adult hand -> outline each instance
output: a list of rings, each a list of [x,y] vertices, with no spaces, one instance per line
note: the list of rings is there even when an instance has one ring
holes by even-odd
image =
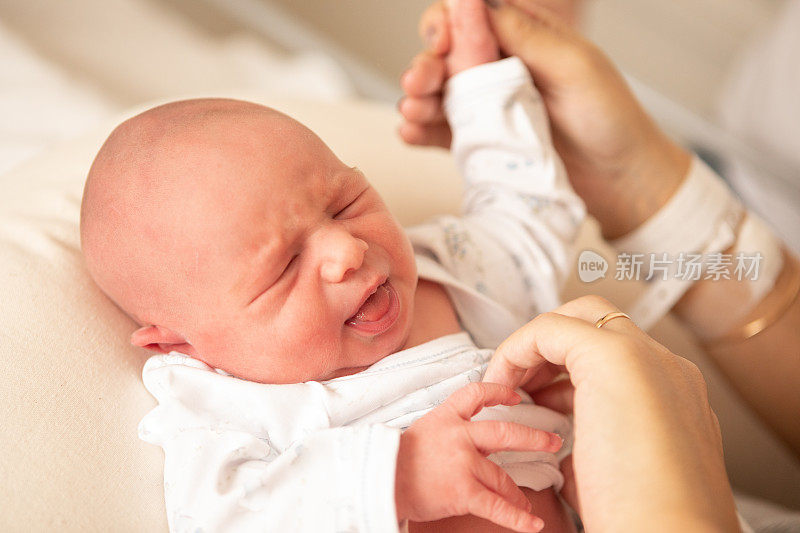
[[[593,326],[596,320],[619,309],[600,297],[588,296],[568,303],[550,313],[542,314],[510,336],[498,348],[483,379],[517,388],[546,363],[565,366],[570,381],[561,381],[535,395],[536,402],[574,413],[575,438],[571,463],[561,464],[568,480],[561,494],[579,512],[587,531],[695,531],[705,528],[714,531],[738,531],[732,494],[725,470],[718,420],[709,406],[704,378],[694,364],[668,351],[624,317],[611,320],[600,329]]]
[[[526,63],[544,99],[551,120],[554,143],[565,164],[573,186],[586,203],[588,210],[600,223],[605,238],[615,238],[631,231],[661,207],[677,189],[689,169],[690,155],[667,138],[637,102],[623,78],[610,61],[596,46],[586,40],[538,0],[490,0],[489,19],[504,54],[518,56]],[[430,6],[421,19],[420,32],[429,48],[417,56],[400,81],[406,96],[398,106],[405,120],[398,132],[410,144],[450,146],[450,131],[441,109],[443,87],[446,79],[445,59],[451,43],[448,13],[443,1]]]

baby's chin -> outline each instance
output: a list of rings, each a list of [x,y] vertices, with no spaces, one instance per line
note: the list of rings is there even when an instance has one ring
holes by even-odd
[[[368,366],[356,367],[344,368],[336,370],[325,376],[316,381],[325,381],[342,377],[356,374],[365,370],[369,368],[372,365],[366,365]]]
[[[379,361],[390,355],[403,350],[405,346],[408,336],[408,332],[405,332],[400,341],[385,354],[376,354],[369,363],[363,366],[347,367],[334,370],[325,376],[316,380],[317,381],[323,381],[356,374],[369,368]]]

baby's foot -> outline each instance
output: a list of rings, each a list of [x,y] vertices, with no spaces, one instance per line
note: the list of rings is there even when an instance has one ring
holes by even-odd
[[[448,72],[448,77],[467,69],[482,64],[498,60],[500,57],[498,44],[489,22],[487,12],[483,0],[447,0],[449,24],[451,39],[451,48],[446,60]]]

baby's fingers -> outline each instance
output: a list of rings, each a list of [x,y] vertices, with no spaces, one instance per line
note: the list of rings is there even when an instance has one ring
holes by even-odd
[[[485,455],[501,451],[539,451],[555,453],[562,447],[562,439],[556,434],[516,423],[503,421],[486,421],[474,421],[467,424],[467,430],[473,443],[479,451]]]
[[[470,419],[484,407],[501,404],[506,405],[515,405],[521,401],[520,396],[509,387],[493,383],[479,382],[481,383],[471,383],[452,393],[441,406],[452,409],[457,415],[466,420]]]
[[[481,517],[501,526],[517,531],[523,532],[538,533],[544,526],[543,520],[510,503],[497,494],[487,489],[483,489],[470,500],[468,513]]]
[[[485,458],[481,458],[475,462],[473,472],[476,477],[482,484],[502,497],[513,505],[529,512],[531,511],[532,506],[530,502],[523,492],[511,478],[500,466]]]

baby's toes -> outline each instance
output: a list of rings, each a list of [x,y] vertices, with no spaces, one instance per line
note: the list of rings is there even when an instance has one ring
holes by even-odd
[[[452,75],[472,67],[499,59],[499,48],[491,27],[483,0],[447,0],[448,12],[452,42],[451,50],[447,58],[448,75]]]

